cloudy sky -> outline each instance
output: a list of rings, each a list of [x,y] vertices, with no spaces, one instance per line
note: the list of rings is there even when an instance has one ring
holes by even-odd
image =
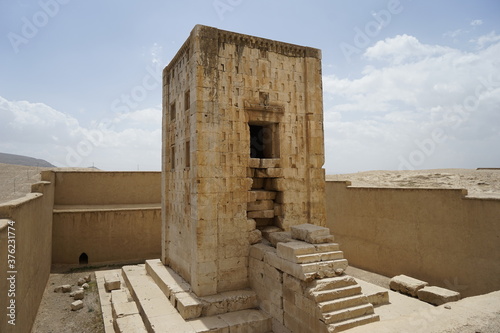
[[[161,70],[171,59],[196,24],[203,24],[223,29],[323,49],[323,66],[326,170],[328,174],[376,170],[500,167],[500,2],[496,0],[454,1],[407,0],[311,1],[285,0],[190,0],[186,1],[158,0],[139,1],[14,0],[0,2],[0,152],[25,155],[45,159],[58,166],[95,166],[104,170],[160,170],[161,150]]]

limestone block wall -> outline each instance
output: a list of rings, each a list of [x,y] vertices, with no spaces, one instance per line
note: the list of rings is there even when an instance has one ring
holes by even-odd
[[[161,250],[161,172],[65,172],[55,171],[54,175],[55,183],[55,195],[53,215],[52,264],[68,264],[72,265],[134,262],[159,257]]]
[[[163,222],[162,261],[174,269],[190,282],[195,292],[200,296],[248,287],[248,268],[249,234],[257,225],[274,224],[287,230],[293,225],[309,223],[325,226],[324,195],[324,164],[321,70],[321,58],[319,50],[229,32],[197,25],[188,39],[164,71],[163,108],[163,206],[166,213]],[[253,189],[276,192],[271,208],[260,214],[255,213],[256,197],[247,193]],[[272,167],[264,166],[258,160],[276,160]],[[248,213],[260,216],[261,221],[255,221]],[[258,151],[253,157],[252,152],[256,147]],[[248,210],[249,200],[253,208]]]
[[[1,266],[0,273],[0,307],[2,311],[0,318],[0,332],[30,332],[50,273],[51,261],[52,217],[52,209],[54,197],[54,175],[49,172],[42,172],[42,182],[32,185],[32,193],[20,199],[11,201],[0,205],[0,259]],[[7,313],[15,313],[15,326],[7,324],[12,318],[7,316]],[[15,310],[7,309],[12,299],[15,300]],[[16,276],[14,280],[8,280],[12,275]],[[8,225],[9,220],[15,222]],[[7,273],[11,270],[17,273]],[[15,229],[8,229],[9,225]],[[14,268],[7,265],[14,264]],[[8,257],[9,253],[13,257]],[[10,283],[14,281],[14,286]]]
[[[327,225],[341,245],[351,265],[390,277],[401,274],[408,275],[426,281],[430,284],[458,291],[465,297],[488,293],[500,289],[500,200],[466,197],[466,190],[438,189],[370,188],[350,187],[348,182],[335,182],[329,181],[326,186],[327,208]]]

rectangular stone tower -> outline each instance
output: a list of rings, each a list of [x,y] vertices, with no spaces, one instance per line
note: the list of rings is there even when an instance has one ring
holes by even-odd
[[[162,261],[184,277],[199,297],[248,287],[248,256],[250,244],[256,241],[258,231],[274,226],[288,231],[291,226],[306,223],[325,226],[324,189],[324,158],[321,59],[320,50],[235,33],[197,25],[163,73],[163,134],[162,169],[163,195]]]

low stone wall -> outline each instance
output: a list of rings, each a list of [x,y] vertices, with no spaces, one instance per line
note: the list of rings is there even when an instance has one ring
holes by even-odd
[[[53,247],[52,260],[53,264],[65,264],[76,265],[83,264],[126,263],[137,262],[160,257],[161,247],[161,208],[159,204],[155,206],[145,207],[110,208],[95,206],[89,207],[85,210],[71,209],[59,209],[54,211],[53,220]]]
[[[54,194],[54,181],[53,174],[49,172],[42,172],[42,182],[37,183],[32,186],[32,192],[23,198],[0,204],[0,332],[30,332],[37,313],[38,308],[49,277],[51,265],[52,217],[52,210]]]
[[[108,205],[140,204],[161,203],[161,172],[115,172],[93,171],[55,171],[56,178],[55,205]]]
[[[82,172],[65,172],[55,171],[56,184],[53,217],[53,237],[52,263],[76,265],[83,264],[125,263],[142,261],[146,259],[159,258],[161,253],[161,172],[102,172],[98,171]]]
[[[350,182],[338,182],[328,181],[326,188],[327,225],[344,251],[346,257],[351,265],[390,277],[403,274],[426,281],[431,284],[460,292],[463,297],[478,295],[500,290],[500,199],[466,198],[466,190],[453,189],[391,188],[349,187]]]

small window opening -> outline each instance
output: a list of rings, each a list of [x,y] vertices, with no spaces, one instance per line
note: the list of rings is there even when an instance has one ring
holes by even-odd
[[[185,93],[184,97],[185,111],[186,111],[190,109],[190,90],[187,90]]]
[[[187,168],[191,167],[190,166],[190,141],[187,141],[185,144],[185,163]]]
[[[79,257],[79,264],[82,265],[87,265],[88,263],[88,255],[86,253],[82,253]]]
[[[173,102],[170,106],[170,117],[171,121],[174,121],[176,117],[176,111],[175,102]]]
[[[279,152],[279,144],[277,136],[277,124],[268,124],[264,125],[258,124],[249,124],[250,132],[250,157],[263,159],[268,158],[275,158],[279,157],[278,150]]]

